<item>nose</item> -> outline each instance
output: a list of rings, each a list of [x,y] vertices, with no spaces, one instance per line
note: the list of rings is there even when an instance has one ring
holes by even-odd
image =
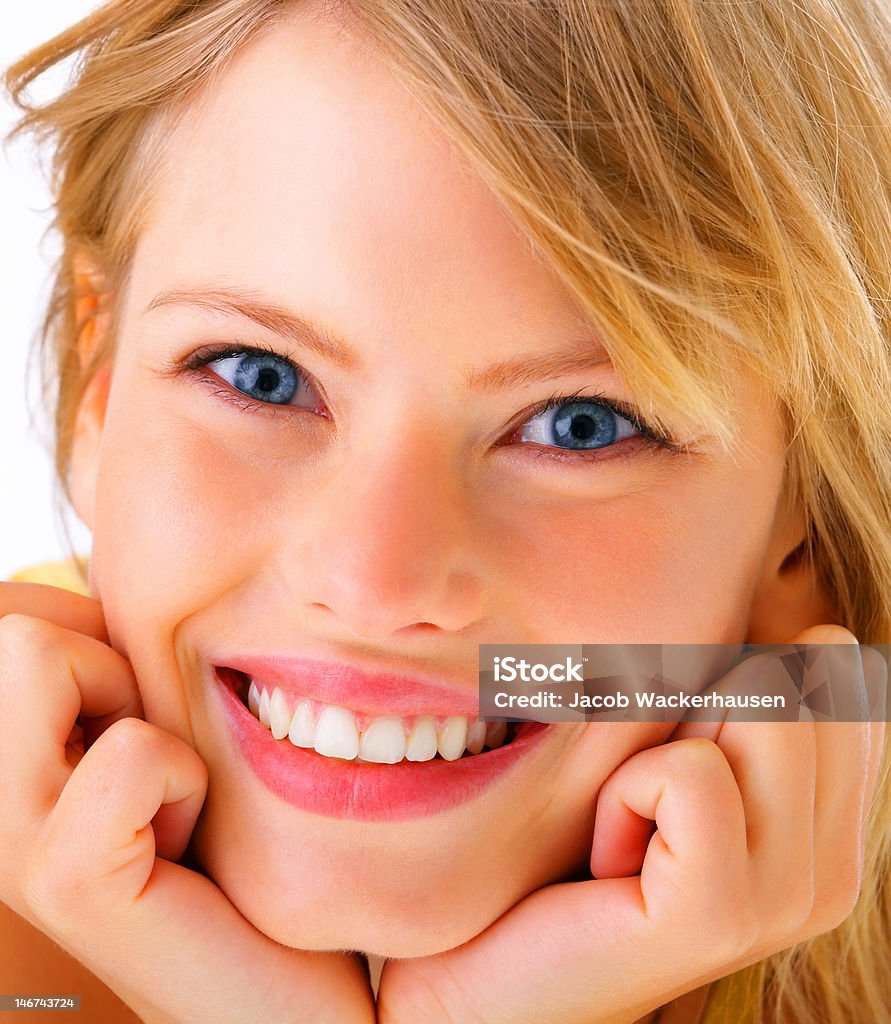
[[[441,445],[429,442],[429,432],[407,444],[407,427],[398,442],[386,443],[381,435],[342,455],[313,499],[313,530],[303,538],[299,587],[309,604],[333,616],[352,633],[365,638],[387,637],[399,631],[458,631],[478,620],[483,611],[484,586],[480,574],[480,551],[474,545],[475,526],[454,460]]]

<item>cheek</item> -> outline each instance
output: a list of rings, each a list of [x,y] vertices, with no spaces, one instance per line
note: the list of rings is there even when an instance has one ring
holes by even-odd
[[[510,581],[503,589],[529,642],[552,643],[572,637],[573,641],[595,643],[731,643],[741,641],[770,523],[771,507],[758,508],[757,496],[734,495],[727,482],[715,489],[651,488],[646,492],[512,517],[498,525],[501,577]]]
[[[103,440],[103,455],[98,474],[91,565],[91,588],[102,603],[113,647],[130,659],[141,685],[147,719],[189,741],[189,709],[181,681],[191,675],[191,667],[176,660],[187,656],[188,644],[177,643],[177,629],[256,573],[269,533],[257,513],[257,504],[244,498],[261,482],[248,468],[223,455],[214,436],[191,425],[182,431],[160,426],[175,419],[158,414],[156,422],[139,417],[136,405],[125,414],[109,415]]]
[[[153,627],[171,623],[206,603],[251,573],[271,533],[263,511],[277,500],[271,484],[277,476],[248,450],[237,459],[212,431],[155,404],[151,412],[132,404],[126,408],[111,407],[106,425],[97,489],[93,560],[96,595],[115,612],[137,611],[142,623]]]

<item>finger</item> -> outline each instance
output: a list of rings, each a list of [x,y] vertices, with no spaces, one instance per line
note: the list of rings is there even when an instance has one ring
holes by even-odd
[[[740,721],[727,717],[717,741],[736,779],[744,808],[746,839],[754,888],[763,920],[770,921],[776,934],[787,934],[800,925],[810,912],[814,897],[814,813],[817,767],[817,750],[813,723],[809,721],[789,722],[762,722]]]
[[[63,628],[86,634],[107,643],[109,639],[101,604],[95,599],[57,587],[44,584],[20,582],[0,582],[0,618],[8,614],[17,613],[48,620]]]
[[[66,878],[82,878],[81,885],[97,884],[96,899],[101,904],[136,898],[145,886],[156,855],[175,860],[184,852],[206,795],[207,769],[199,755],[183,741],[139,719],[127,718],[112,725],[86,752],[59,797],[46,822],[43,837],[47,845],[65,851]],[[163,807],[157,831],[148,826]]]
[[[597,810],[599,829],[592,844],[591,871],[596,879],[630,877],[640,874],[651,838],[656,830],[656,821],[640,815],[623,803],[610,804],[604,798]]]
[[[881,651],[874,646],[861,645],[861,653],[865,682],[868,694],[869,744],[869,770],[867,774],[863,812],[864,826],[870,818],[873,804],[878,792],[879,777],[885,763],[885,745],[887,741],[888,697],[889,670],[887,656],[888,647],[884,645]]]
[[[711,689],[723,696],[735,695],[782,698],[782,706],[729,709],[720,723],[685,722],[675,731],[681,736],[703,730],[714,733],[714,740],[725,755],[738,785],[744,807],[746,842],[759,917],[770,922],[773,936],[786,936],[799,927],[811,912],[814,898],[814,810],[816,795],[817,751],[812,715],[802,704],[799,686],[802,657],[788,642],[744,659]]]
[[[732,708],[713,713],[718,721],[684,720],[672,735],[681,739],[705,735],[721,748],[734,774],[745,808],[747,850],[770,875],[784,864],[786,871],[794,871],[810,861],[812,850],[812,826],[815,791],[815,740],[809,712],[800,705],[801,694],[794,680],[802,658],[782,644],[773,651],[748,656],[708,690],[723,697],[781,697],[785,707]],[[789,862],[790,840],[794,835],[799,845],[800,859]]]
[[[127,661],[101,641],[43,620],[11,613],[0,620],[0,776],[5,780],[7,809],[23,823],[45,815],[55,803],[72,771],[65,750],[78,716],[105,717],[108,724],[121,718],[142,716],[141,701],[132,668]]]
[[[786,642],[799,645],[800,689],[807,701],[798,711],[811,722],[765,724],[736,721],[729,716],[717,739],[737,777],[746,810],[747,832],[755,882],[764,920],[770,921],[770,934],[765,934],[762,954],[786,947],[796,939],[811,936],[821,914],[828,921],[822,931],[838,922],[839,909],[853,901],[859,879],[858,854],[862,792],[868,757],[868,724],[857,721],[812,722],[809,706],[840,715],[865,713],[866,696],[857,641],[847,630],[834,625],[809,628]],[[774,656],[768,655],[751,659],[756,664]]]
[[[817,753],[814,836],[815,850],[815,890],[813,910],[808,922],[809,932],[828,930],[840,923],[854,907],[860,890],[863,862],[863,835],[868,802],[877,771],[883,723],[871,723],[869,706],[882,682],[884,662],[876,652],[860,648],[852,634],[840,630],[831,637],[811,632],[806,642],[815,646],[809,651],[804,679],[806,690],[815,692],[821,687],[841,696],[848,713],[854,718],[860,707],[862,720],[818,721],[815,725]]]
[[[644,826],[634,819],[655,822],[657,830],[649,842],[641,868],[641,892],[649,910],[655,914],[667,897],[685,890],[690,894],[703,889],[703,879],[708,879],[713,891],[725,885],[737,885],[748,876],[742,799],[731,768],[720,749],[710,741],[696,738],[676,741],[639,752],[620,765],[602,784],[597,799],[590,868],[595,878],[608,877],[617,863],[621,866],[628,835],[641,836]],[[619,836],[619,850],[613,844]]]

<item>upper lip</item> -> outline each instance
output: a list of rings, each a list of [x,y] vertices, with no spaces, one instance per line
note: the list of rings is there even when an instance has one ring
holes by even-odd
[[[479,712],[478,690],[426,675],[408,674],[392,670],[367,671],[343,662],[275,655],[225,655],[225,660],[213,659],[216,666],[234,669],[252,678],[260,685],[264,684],[329,704],[375,715],[412,716],[426,714],[442,716],[461,715],[475,719]]]

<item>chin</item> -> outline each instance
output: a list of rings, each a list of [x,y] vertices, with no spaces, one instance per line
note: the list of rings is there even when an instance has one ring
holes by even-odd
[[[445,880],[435,893],[421,906],[402,890],[369,892],[354,886],[346,878],[331,888],[316,887],[302,897],[296,895],[287,900],[279,886],[263,886],[262,871],[252,879],[236,872],[231,878],[223,866],[218,871],[206,865],[204,871],[220,888],[245,919],[261,932],[282,945],[309,951],[350,950],[390,958],[408,958],[430,956],[453,948],[473,938],[509,909],[524,893],[495,902],[480,902],[480,889],[462,895]]]
[[[253,835],[254,842],[234,842],[231,830],[217,832],[205,817],[195,830],[190,851],[195,866],[213,880],[240,913],[261,932],[284,946],[311,951],[354,950],[389,958],[423,957],[443,952],[471,940],[530,893],[548,883],[566,879],[586,866],[591,843],[547,849],[517,849],[514,856],[502,850],[496,858],[440,834],[438,842],[382,839],[381,844],[325,841],[311,832]],[[212,842],[213,835],[228,841]]]

